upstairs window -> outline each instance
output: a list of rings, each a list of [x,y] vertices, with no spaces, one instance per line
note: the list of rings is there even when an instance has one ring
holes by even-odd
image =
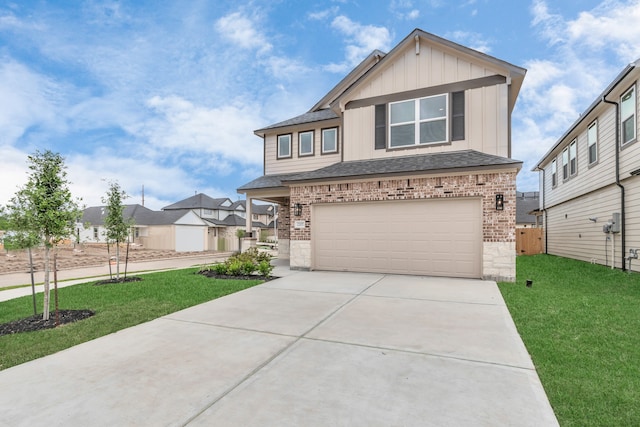
[[[597,121],[591,124],[588,129],[587,135],[588,145],[588,159],[589,165],[596,163],[598,159],[597,156],[598,134],[598,130]]]
[[[322,154],[332,153],[336,153],[338,151],[337,140],[337,128],[331,128],[327,129],[322,129]]]
[[[283,135],[277,135],[277,158],[291,158],[291,142],[292,134],[285,134]]]
[[[564,180],[568,179],[569,175],[568,162],[569,157],[567,148],[565,148],[562,153],[562,160],[563,176],[563,180]]]
[[[440,95],[406,101],[391,103],[389,107],[390,111],[389,124],[389,147],[393,148],[426,144],[443,143],[448,141],[448,94]]]
[[[635,87],[631,87],[621,98],[621,117],[622,139],[622,143],[623,145],[633,141],[636,137],[636,100]]]
[[[576,175],[577,171],[577,140],[574,139],[570,144],[569,149],[569,168],[570,176]]]
[[[309,156],[314,154],[314,131],[308,131],[304,132],[299,132],[299,156]]]
[[[555,187],[557,184],[557,163],[556,159],[553,159],[551,166],[551,175],[552,187]]]

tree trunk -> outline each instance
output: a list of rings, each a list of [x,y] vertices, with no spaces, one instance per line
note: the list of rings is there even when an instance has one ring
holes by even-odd
[[[120,262],[120,250],[119,241],[116,241],[116,280],[118,280],[119,282],[120,276],[119,268]]]
[[[57,279],[57,254],[54,253],[54,265],[53,269],[54,283],[55,306],[55,325],[56,327],[60,325],[59,312],[59,305]]]
[[[50,310],[49,312],[50,298],[50,249],[47,243],[45,243],[45,260],[44,283],[44,293],[43,316],[43,320],[49,320]]]
[[[31,283],[32,293],[32,300],[33,304],[34,316],[38,315],[37,314],[36,297],[35,289],[34,270],[32,253],[32,249],[30,246],[28,249],[29,260],[30,270]]]

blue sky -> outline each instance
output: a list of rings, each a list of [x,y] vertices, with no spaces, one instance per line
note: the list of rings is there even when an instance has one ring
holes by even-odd
[[[126,203],[140,203],[143,184],[146,206],[155,210],[201,191],[213,197],[241,198],[234,189],[262,174],[262,141],[252,130],[304,113],[374,49],[389,51],[416,27],[528,69],[513,116],[512,156],[525,162],[517,180],[519,191],[537,191],[538,177],[530,169],[627,63],[640,58],[640,0],[624,1],[600,0],[527,1],[487,0],[290,1],[282,0],[187,1],[8,1],[0,0],[0,204],[5,204],[27,177],[27,154],[48,149],[65,156],[73,194],[88,206],[99,205],[110,181],[117,180],[130,196]]]

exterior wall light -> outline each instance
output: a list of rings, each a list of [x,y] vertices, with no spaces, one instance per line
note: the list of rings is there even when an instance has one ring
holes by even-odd
[[[294,206],[294,216],[301,216],[302,212],[302,205],[299,203],[295,203]]]
[[[500,211],[504,210],[504,195],[502,194],[496,194],[495,199],[495,209]]]

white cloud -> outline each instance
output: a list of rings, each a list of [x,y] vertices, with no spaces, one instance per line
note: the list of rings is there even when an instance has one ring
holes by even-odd
[[[220,35],[232,42],[237,46],[243,49],[251,50],[255,50],[261,53],[265,53],[271,50],[273,46],[268,41],[266,36],[257,29],[258,25],[251,18],[244,15],[240,12],[234,12],[218,19],[215,24],[215,28]]]
[[[256,120],[258,108],[247,103],[229,103],[221,107],[211,108],[195,105],[189,101],[178,96],[161,97],[155,96],[148,101],[148,107],[156,113],[155,119],[148,121],[139,134],[149,141],[152,146],[166,148],[186,153],[195,153],[201,161],[209,161],[212,168],[217,168],[224,173],[229,171],[225,162],[231,161],[246,164],[260,164],[262,160],[262,151],[255,149],[255,137],[251,131],[259,127]],[[216,156],[212,159],[207,159],[206,155]],[[212,160],[218,160],[218,164]]]
[[[308,19],[313,20],[319,20],[317,21],[323,20],[335,15],[339,12],[339,7],[337,6],[333,6],[333,7],[315,12],[309,12],[307,15]]]
[[[63,127],[65,122],[59,122],[59,114],[63,107],[59,98],[59,85],[49,78],[35,73],[27,67],[9,58],[3,58],[0,67],[0,112],[0,143],[14,144],[31,127],[45,124],[52,127]]]
[[[472,32],[460,31],[456,31],[447,33],[446,38],[453,40],[460,44],[483,53],[490,53],[491,49],[490,42],[484,38],[482,34]]]
[[[332,21],[331,26],[344,36],[346,45],[345,50],[345,61],[339,64],[333,63],[326,66],[325,69],[332,72],[344,72],[349,71],[363,60],[368,55],[377,49],[387,52],[390,49],[391,35],[387,28],[370,25],[363,25],[354,21],[343,15],[339,15]]]
[[[528,71],[514,115],[513,134],[513,157],[526,161],[519,179],[519,185],[524,190],[538,188],[538,177],[528,172],[553,145],[616,76],[626,64],[636,59],[640,54],[640,1],[604,1],[596,8],[580,12],[574,17],[566,17],[552,11],[547,1],[535,0],[532,4],[532,26],[548,44],[551,51],[550,58],[543,60],[532,60],[524,64]]]

